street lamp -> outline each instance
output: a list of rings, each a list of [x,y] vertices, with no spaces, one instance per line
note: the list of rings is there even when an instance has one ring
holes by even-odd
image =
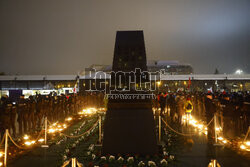
[[[243,73],[244,72],[240,69],[238,69],[235,71],[236,72],[234,73],[239,75]]]

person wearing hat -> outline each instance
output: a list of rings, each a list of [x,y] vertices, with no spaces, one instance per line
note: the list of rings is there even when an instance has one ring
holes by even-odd
[[[193,105],[191,101],[191,97],[189,96],[188,96],[185,104],[184,105],[184,110],[187,117],[187,122],[185,123],[189,123],[190,117],[191,119],[191,114],[193,110]]]

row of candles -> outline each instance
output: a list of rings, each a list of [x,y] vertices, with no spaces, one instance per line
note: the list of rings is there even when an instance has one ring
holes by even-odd
[[[64,123],[55,122],[51,124],[47,127],[46,126],[45,131],[43,128],[42,131],[44,131],[49,134],[54,134],[58,132],[61,132],[67,128],[69,124],[73,119],[73,117],[67,117]],[[22,138],[21,140],[24,142],[22,145],[28,147],[30,147],[37,144],[38,143],[42,144],[45,143],[46,145],[46,137],[42,137],[37,140],[35,140],[29,135],[25,134]],[[92,108],[86,108],[79,112],[78,111],[79,119],[80,119],[84,116],[90,116],[97,113],[97,111],[105,111],[105,108],[98,108],[100,109]],[[4,156],[4,152],[0,151],[0,167],[4,165],[2,161],[2,160]],[[48,122],[44,123],[47,124],[47,123]]]
[[[198,121],[193,117],[191,115],[189,116],[185,115],[181,118],[183,119],[183,123],[187,123],[186,122],[194,127],[200,132],[206,135],[207,135],[208,131],[207,126],[203,124],[204,123]],[[226,139],[221,135],[218,135],[222,133],[222,129],[219,125],[215,126],[216,136],[217,134],[217,140],[220,142],[224,144],[226,144],[233,143],[230,140]],[[249,132],[247,132],[245,139],[243,141],[237,142],[238,147],[242,150],[246,151],[250,151],[250,141],[246,140]],[[250,131],[249,129],[248,131]]]
[[[68,125],[66,125],[74,119],[71,117],[69,117],[65,119],[65,123],[62,123],[56,122],[50,125],[47,131],[48,134],[53,134],[58,132],[62,132],[65,128],[66,129]],[[102,111],[105,109],[103,108],[98,108],[100,109],[92,108],[87,108],[85,109],[81,110],[83,111],[78,112],[78,116],[79,115],[81,119],[83,115],[85,116],[89,116],[97,113],[97,111]],[[37,142],[34,140],[30,140],[30,136],[26,135],[24,135],[23,140],[24,138],[25,142],[24,144],[28,146],[35,144]],[[40,138],[38,141],[38,142],[42,143],[46,140],[44,138]]]

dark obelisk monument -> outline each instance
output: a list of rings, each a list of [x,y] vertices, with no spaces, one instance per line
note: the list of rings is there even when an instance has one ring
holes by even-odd
[[[119,154],[131,154],[152,155],[157,153],[157,145],[155,132],[155,128],[152,110],[152,104],[151,99],[147,99],[141,98],[139,99],[123,98],[108,99],[108,107],[104,124],[103,154],[110,154],[114,155]],[[114,56],[112,70],[115,72],[128,72],[133,71],[137,68],[141,69],[141,71],[147,71],[146,60],[146,56],[144,40],[143,31],[117,31],[116,38]],[[139,95],[146,92],[139,92],[134,89],[135,85],[128,83],[128,78],[125,78],[126,82],[121,86],[125,88],[123,88],[112,92],[112,94],[131,95]],[[111,84],[114,84],[116,79],[112,78],[113,77],[111,74]],[[129,91],[124,91],[128,86],[132,86]]]

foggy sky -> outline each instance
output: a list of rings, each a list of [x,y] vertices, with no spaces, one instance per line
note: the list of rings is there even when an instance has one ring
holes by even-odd
[[[250,72],[250,0],[0,0],[0,71],[9,74],[77,74],[77,72],[93,64],[112,64],[114,48],[115,36],[117,30],[143,30],[144,32],[147,59],[164,60],[178,60],[182,63],[187,63],[192,65],[196,73],[214,73],[216,67],[222,73],[233,73],[238,67],[246,72]]]

